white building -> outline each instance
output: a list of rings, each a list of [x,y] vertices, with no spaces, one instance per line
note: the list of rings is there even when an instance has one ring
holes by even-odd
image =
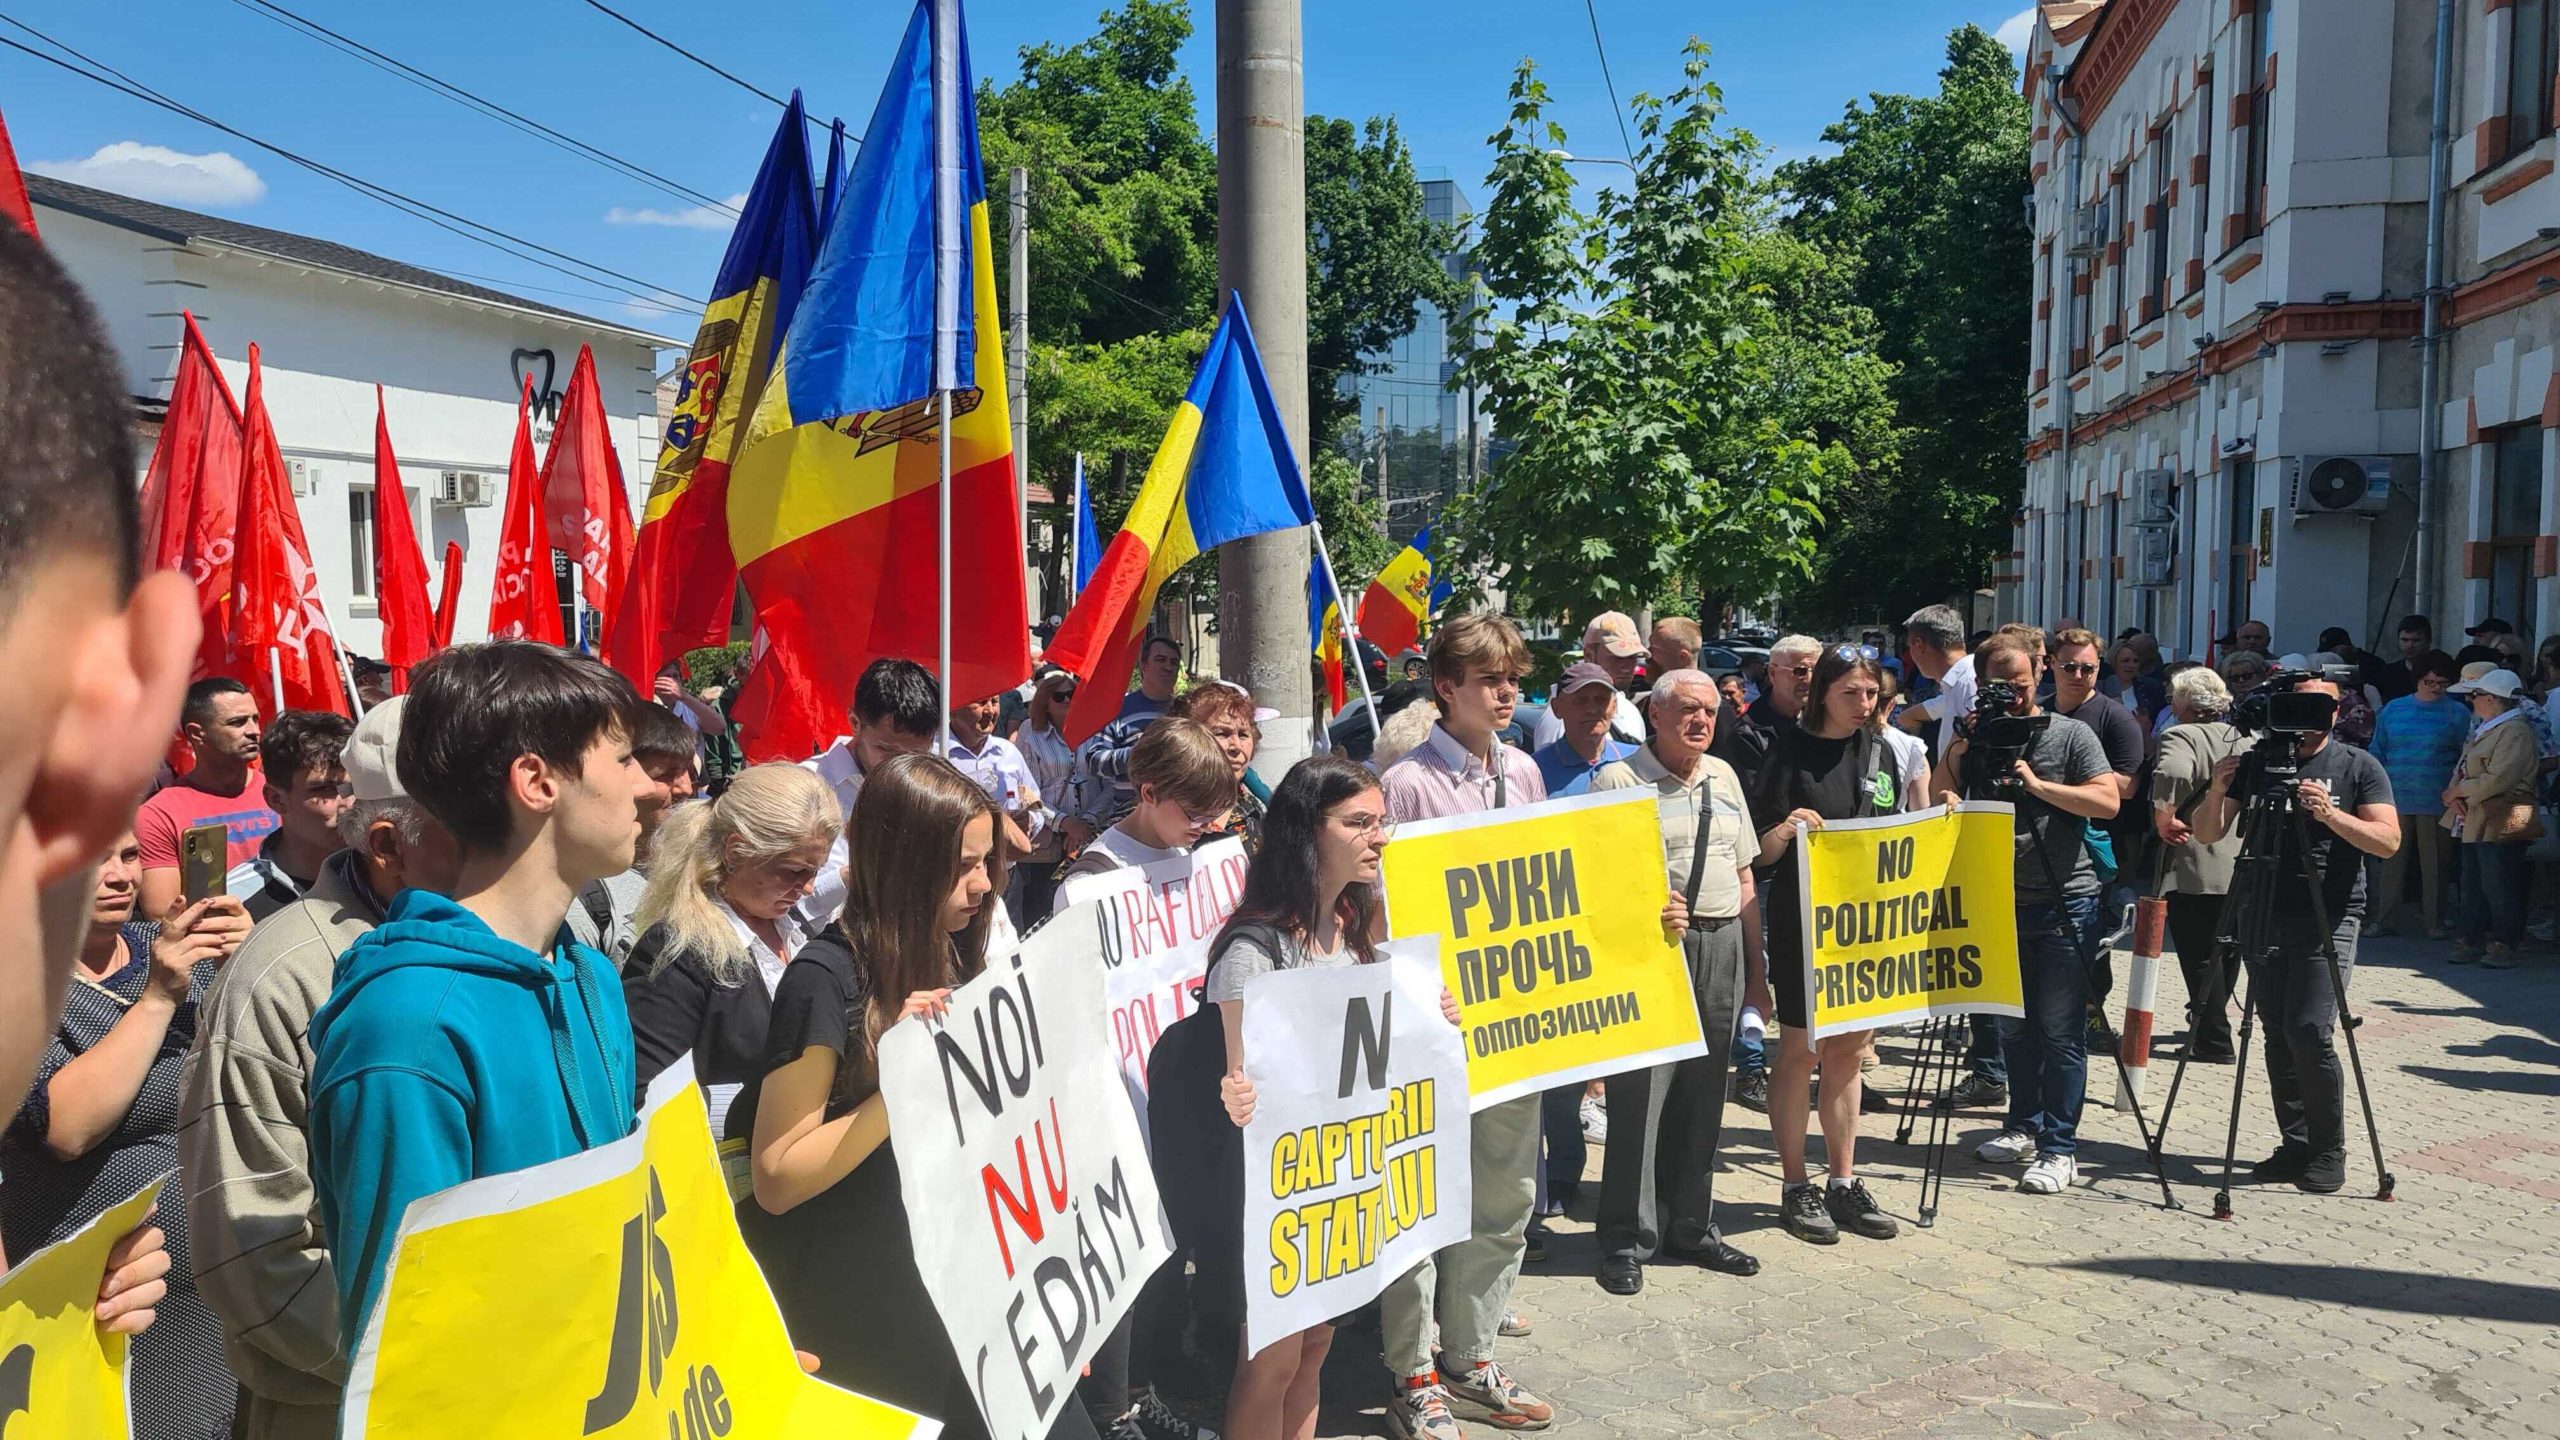
[[[446,542],[460,541],[465,561],[454,638],[484,637],[522,375],[536,387],[538,457],[581,345],[590,346],[636,516],[645,500],[660,441],[654,359],[680,343],[625,324],[578,315],[333,243],[189,212],[32,174],[25,178],[45,242],[96,305],[135,399],[140,450],[148,458],[175,373],[186,312],[193,311],[237,398],[245,398],[248,344],[260,346],[266,402],[295,485],[305,531],[344,645],[378,655],[380,634],[372,597],[371,507],[375,502],[375,385],[383,387],[390,432],[432,586],[440,585]]]
[[[2025,491],[2002,613],[2046,622],[2073,617],[2104,634],[2138,624],[2187,657],[2249,617],[2269,621],[2279,650],[2310,650],[2321,628],[2343,624],[2364,642],[2412,609],[2434,616],[2440,642],[2493,613],[2533,638],[2560,632],[2560,379],[2560,193],[2553,130],[2560,92],[2560,0],[2453,0],[2442,104],[2448,138],[2440,186],[2429,164],[2437,91],[2437,5],[2407,0],[2045,0],[2028,49],[2025,86],[2035,108],[2032,203],[2037,265]],[[2441,227],[2434,327],[2429,318],[2430,232]]]

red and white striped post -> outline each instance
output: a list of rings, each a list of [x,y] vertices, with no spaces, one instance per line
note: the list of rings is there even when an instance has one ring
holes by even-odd
[[[2117,1110],[2131,1109],[2140,1102],[2154,1022],[2153,1008],[2160,958],[2165,936],[2165,899],[2146,895],[2136,900],[2132,959],[2127,985],[2124,1018],[2120,1030]]]

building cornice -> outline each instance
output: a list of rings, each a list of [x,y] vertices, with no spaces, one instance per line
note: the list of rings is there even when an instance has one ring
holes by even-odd
[[[2115,0],[2095,12],[2095,24],[2062,86],[2066,95],[2078,103],[2084,124],[2100,115],[2133,70],[2176,6],[2176,0]]]

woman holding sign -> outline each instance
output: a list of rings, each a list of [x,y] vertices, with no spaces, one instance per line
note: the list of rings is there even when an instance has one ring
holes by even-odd
[[[877,1044],[885,1029],[905,1018],[943,1014],[952,991],[985,968],[997,813],[984,791],[938,756],[905,753],[870,771],[847,832],[846,904],[837,922],[802,946],[776,988],[752,1134],[752,1200],[740,1206],[741,1229],[774,1292],[796,1347],[817,1355],[821,1379],[940,1419],[948,1437],[983,1437],[984,1422],[918,1270],[878,1081]],[[1063,1406],[1052,1437],[1093,1436],[1080,1406]]]
[[[1245,992],[1253,977],[1281,970],[1372,963],[1385,930],[1378,886],[1379,857],[1393,827],[1375,777],[1354,761],[1318,756],[1295,765],[1274,793],[1263,821],[1263,839],[1237,910],[1214,943],[1203,997],[1219,1006],[1228,1072],[1219,1086],[1228,1117],[1240,1131],[1254,1115],[1257,1094],[1244,1068],[1242,1032]],[[1333,1337],[1333,1325],[1323,1323],[1277,1340],[1256,1356],[1245,1349],[1239,1327],[1239,1354],[1225,1414],[1226,1440],[1311,1440],[1316,1428],[1321,1370]],[[1243,1314],[1242,1157],[1240,1147],[1227,1146],[1216,1161],[1222,1203],[1236,1215],[1219,1244],[1204,1248],[1199,1258],[1200,1285],[1225,1287],[1224,1304],[1203,1301],[1208,1312]],[[1444,994],[1443,1011],[1455,1024],[1456,1006]]]
[[[1820,829],[1826,821],[1885,815],[1908,808],[1893,752],[1868,725],[1881,693],[1882,667],[1857,646],[1839,645],[1824,651],[1815,668],[1802,722],[1777,731],[1771,750],[1748,793],[1749,808],[1758,839],[1758,864],[1772,868],[1772,883],[1763,909],[1768,975],[1778,1019],[1788,1033],[1773,1048],[1769,1117],[1783,1172],[1781,1219],[1790,1234],[1814,1244],[1835,1244],[1843,1227],[1870,1238],[1894,1239],[1899,1225],[1878,1207],[1854,1173],[1854,1148],[1860,1108],[1859,1059],[1871,1032],[1840,1033],[1808,1046],[1810,1015],[1796,843],[1799,829]],[[1819,1190],[1808,1181],[1806,1161],[1807,1116],[1801,1100],[1818,1060],[1820,1065],[1819,1114],[1830,1172]]]

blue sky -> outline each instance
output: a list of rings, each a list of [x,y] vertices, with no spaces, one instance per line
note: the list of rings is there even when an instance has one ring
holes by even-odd
[[[4,13],[236,128],[390,188],[687,295],[702,295],[726,239],[726,220],[509,129],[294,33],[242,0],[0,0]],[[277,0],[318,23],[716,198],[742,192],[780,114],[773,106],[651,43],[576,0],[452,0],[398,7],[341,0]],[[667,313],[458,238],[196,123],[0,48],[0,104],[22,163],[91,184],[350,244],[566,306],[689,338],[694,316]],[[1568,0],[1306,0],[1307,106],[1337,116],[1395,115],[1421,163],[1479,192],[1516,63],[1536,58],[1576,151],[1623,154],[1583,6]],[[1845,103],[1872,91],[1929,90],[1950,29],[1971,22],[2022,39],[2020,0],[1749,0],[1745,3],[1596,0],[1619,98],[1677,85],[1680,46],[1693,34],[1707,39],[1731,115],[1784,158],[1812,152]],[[772,92],[803,88],[813,113],[864,125],[909,7],[894,0],[607,0],[626,14]],[[977,0],[967,8],[977,73],[1004,80],[1022,45],[1087,36],[1104,0]],[[1214,88],[1213,0],[1193,0],[1199,29],[1183,58],[1209,124]],[[0,37],[29,43],[27,33],[0,23]]]

